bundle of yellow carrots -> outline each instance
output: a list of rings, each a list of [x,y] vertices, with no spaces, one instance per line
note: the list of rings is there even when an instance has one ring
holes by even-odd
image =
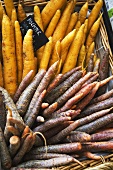
[[[13,96],[22,80],[29,71],[33,69],[33,78],[40,69],[47,70],[51,65],[57,61],[60,61],[57,69],[56,74],[61,73],[65,73],[77,66],[82,66],[82,68],[87,70],[90,59],[91,54],[94,53],[95,45],[95,38],[97,34],[102,16],[100,15],[100,11],[103,5],[103,0],[98,0],[94,7],[93,7],[89,16],[87,16],[88,12],[88,1],[83,5],[78,12],[75,11],[76,5],[76,0],[59,0],[52,0],[48,2],[46,6],[42,10],[37,6],[35,4],[33,13],[34,15],[34,20],[45,34],[49,40],[47,43],[35,52],[33,46],[33,30],[29,29],[23,39],[20,27],[20,24],[27,16],[21,4],[19,2],[17,10],[14,6],[13,0],[4,0],[5,6],[0,5],[0,27],[2,34],[2,38],[0,54],[0,86],[4,87],[8,91],[11,96]],[[97,58],[95,53],[91,58],[93,58],[93,66],[99,65],[100,59]]]

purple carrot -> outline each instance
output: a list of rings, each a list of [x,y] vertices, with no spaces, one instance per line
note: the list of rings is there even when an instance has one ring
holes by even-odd
[[[30,83],[31,81],[31,77],[33,73],[33,70],[31,70],[24,78],[19,85],[17,90],[16,91],[14,95],[13,100],[15,103],[17,102],[20,96],[25,89]]]
[[[92,53],[89,60],[88,65],[86,70],[88,71],[86,72],[93,72],[94,62],[94,53]]]
[[[112,132],[110,131],[105,131],[101,132],[95,133],[91,135],[91,141],[104,141],[108,140],[113,139],[113,130]]]
[[[45,117],[50,117],[53,112],[57,109],[57,104],[58,106],[57,102],[55,102],[53,103],[47,107],[47,108],[43,110],[42,115]]]
[[[16,106],[18,111],[21,116],[24,116],[26,112],[30,102],[37,87],[41,80],[45,74],[45,70],[41,69],[43,70],[40,70],[34,78],[33,80],[29,85],[23,92],[16,103]]]
[[[4,131],[6,122],[6,111],[5,106],[3,100],[4,100],[3,97],[2,93],[0,91],[0,125],[3,131]]]
[[[99,75],[100,74],[96,73],[84,83],[82,87],[83,87],[88,84],[92,83],[97,80],[97,79]]]

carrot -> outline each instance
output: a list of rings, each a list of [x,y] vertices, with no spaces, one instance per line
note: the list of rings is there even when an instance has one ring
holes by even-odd
[[[18,83],[19,85],[22,80],[22,75],[23,67],[23,63],[22,48],[22,34],[20,28],[19,22],[17,21],[16,20],[14,24],[15,32],[15,44],[16,42],[15,47],[16,54],[17,64],[17,77]]]
[[[30,127],[32,127],[35,121],[37,116],[39,113],[41,104],[44,97],[46,93],[46,90],[43,90],[41,94],[39,96],[36,102],[32,111],[29,116],[25,122],[25,124],[29,126]]]
[[[74,130],[76,131],[72,131],[69,136],[68,135],[66,139],[70,142],[72,143],[73,142],[86,142],[91,140],[91,136],[88,134],[84,132],[78,131]]]
[[[106,151],[109,151],[113,149],[113,142],[111,141],[104,141],[106,142],[102,141],[104,142],[100,141],[102,142],[87,142],[83,144],[82,143],[83,150],[86,150],[92,152]]]
[[[27,151],[29,147],[29,145],[32,141],[33,138],[31,137],[34,135],[30,134],[25,138],[25,140],[23,144],[20,148],[16,155],[14,157],[12,162],[13,166],[15,165],[19,165],[17,164],[20,163],[21,160]]]
[[[26,136],[30,131],[30,130],[29,126],[26,126],[23,131],[21,136],[22,138],[26,137]]]
[[[113,132],[108,132],[110,131],[105,132],[107,131],[103,132],[105,131],[101,132],[93,133],[91,136],[91,141],[95,141],[93,142],[98,141],[104,141],[109,140],[113,138]]]
[[[55,62],[47,71],[46,73],[37,87],[37,88],[31,101],[27,111],[26,114],[26,115],[24,119],[25,121],[26,119],[30,113],[31,113],[33,108],[34,108],[36,100],[39,96],[43,90],[47,88],[49,84],[55,73],[58,63],[59,62]]]
[[[101,156],[99,156],[87,151],[88,152],[83,152],[83,155],[89,159],[96,160],[100,160],[101,158]]]
[[[6,12],[9,18],[11,18],[12,9],[14,8],[14,4],[13,0],[8,0],[10,1],[4,0]]]
[[[50,106],[45,109],[44,110],[42,113],[42,114],[44,117],[48,117],[56,110],[58,105],[56,101],[55,103],[53,103],[50,105],[48,105]]]
[[[42,20],[44,29],[45,30],[50,21],[54,15],[57,10],[62,8],[64,3],[67,1],[65,0],[58,1],[56,0],[54,1],[50,1],[43,9],[41,13]]]
[[[43,102],[41,105],[42,110],[43,109],[45,109],[50,105],[48,103]]]
[[[95,74],[84,83],[82,87],[83,87],[88,84],[91,83],[93,83],[96,79],[97,81],[97,79],[99,75],[99,74],[95,72]]]
[[[103,5],[103,0],[98,0],[97,3],[96,3],[91,11],[91,12],[88,18],[88,32],[97,18]]]
[[[86,47],[87,54],[86,57],[85,61],[85,65],[87,68],[90,58],[90,56],[93,55],[95,46],[95,42],[92,42],[88,48]]]
[[[27,16],[24,10],[22,5],[20,3],[18,4],[17,13],[17,17],[19,22],[21,23]]]
[[[81,26],[81,22],[78,20],[74,28],[76,29],[76,35],[78,31]]]
[[[99,70],[100,62],[100,58],[97,58],[94,64],[94,67],[93,72],[97,72],[98,74]]]
[[[9,141],[10,145],[9,143],[9,150],[11,157],[15,157],[14,156],[18,150],[20,146],[20,138],[17,136],[12,136]]]
[[[31,78],[33,71],[32,69],[24,78],[18,87],[16,92],[15,93],[14,98],[13,96],[13,101],[16,103],[18,100],[23,91],[25,90],[30,83],[31,82]]]
[[[34,8],[34,19],[35,21],[41,29],[43,32],[44,30],[41,16],[41,12],[39,6],[35,5]]]
[[[3,60],[4,66],[3,73],[4,83],[4,87],[10,94],[12,96],[14,95],[17,88],[17,70],[16,63],[15,48],[14,37],[12,35],[12,27],[11,22],[8,16],[4,14],[3,16],[2,25],[2,48]]]
[[[86,18],[88,10],[88,2],[86,2],[81,8],[79,12],[79,19],[81,23],[82,24],[83,24]]]
[[[69,48],[74,38],[76,33],[76,29],[74,29],[66,35],[61,42],[61,52],[60,57],[62,60],[62,68],[64,64],[68,53]]]
[[[12,165],[12,161],[7,147],[3,133],[2,129],[1,128],[0,126],[0,152],[1,160],[1,164],[4,169],[10,169]]]
[[[96,84],[93,88],[89,93],[90,94],[86,94],[88,95],[80,101],[77,105],[76,109],[80,109],[81,111],[88,105],[91,100],[95,95],[98,89],[99,89],[100,83],[99,82],[97,83]]]
[[[90,123],[80,127],[76,129],[76,130],[85,132],[91,134],[89,133],[94,133],[97,129],[101,128],[107,125],[113,121],[113,113],[111,113],[109,114],[97,119],[94,121]]]
[[[6,111],[5,106],[3,101],[4,101],[2,93],[0,91],[0,121],[1,129],[4,131],[6,123]]]
[[[45,122],[45,121],[44,117],[40,116],[37,116],[36,121],[41,123],[44,122]]]
[[[21,132],[24,130],[25,126],[25,124],[20,120],[13,117],[9,117],[8,120],[10,123],[16,124],[16,125],[19,129],[20,133]]]
[[[44,71],[43,69],[39,71],[34,78],[27,88],[24,90],[16,103],[16,106],[18,111],[20,115],[24,115],[27,110],[27,109],[29,105],[30,101],[32,98],[37,86],[38,86],[41,80],[45,74],[45,69]]]
[[[57,113],[57,110],[54,114],[54,111],[52,114],[52,118],[54,118],[64,116],[70,116],[71,118],[72,119],[73,119],[78,115],[80,114],[81,110],[73,110],[69,109],[69,110]]]
[[[90,105],[85,108],[81,113],[82,114],[85,116],[95,112],[98,111],[112,107],[113,102],[112,104],[113,100],[112,102],[113,97],[109,98],[103,101],[93,104]]]
[[[17,15],[15,7],[14,9],[12,9],[11,17],[11,21],[13,29],[14,29],[15,21],[17,21]]]
[[[102,19],[102,13],[96,21],[95,21],[90,30],[86,40],[86,47],[88,48],[95,39],[96,36],[100,25],[101,17]]]
[[[80,28],[75,37],[71,45],[68,53],[67,56],[66,60],[64,64],[62,72],[63,74],[68,71],[75,67],[76,66],[78,54],[81,47],[82,43],[81,44],[83,36],[84,24],[80,27]]]
[[[9,125],[8,127],[7,125],[7,130],[11,133],[16,136],[20,136],[20,133],[18,129],[13,126]]]
[[[107,83],[108,83],[113,79],[113,75],[111,76],[110,76],[106,78],[101,81],[100,82],[100,87],[107,85]]]
[[[48,25],[46,30],[45,31],[45,35],[48,37],[52,36],[57,25],[61,16],[61,11],[59,8],[55,13],[50,22],[49,25]]]
[[[73,142],[75,143],[70,143],[62,144],[58,145],[60,144],[50,145],[48,145],[47,150],[48,153],[67,153],[65,154],[70,153],[77,151],[80,151],[81,149],[81,144],[78,142]],[[45,146],[41,146],[43,147],[37,147],[32,149],[29,153],[33,154],[44,153],[46,152],[46,150]]]
[[[60,81],[62,78],[63,74],[60,74],[56,75],[56,76],[49,85],[47,89],[47,93],[51,91],[57,86],[58,86]]]
[[[61,83],[54,89],[49,93],[46,95],[45,100],[45,101],[49,103],[53,103],[57,98],[63,94],[65,94],[63,93],[67,91],[65,90],[67,90],[80,79],[83,73],[82,71],[76,71],[76,72],[71,75],[71,76]]]
[[[79,13],[75,12],[71,14],[70,20],[67,28],[66,32],[65,36],[66,35],[71,32],[74,28],[74,26],[75,26],[78,19],[78,14]]]
[[[84,76],[81,78],[74,84],[64,93],[58,98],[56,98],[58,99],[54,101],[58,103],[58,107],[62,106],[67,100],[80,90],[82,86],[93,74],[94,73],[90,72],[88,73]]]
[[[66,31],[66,30],[68,26],[69,21],[71,16],[71,14],[74,10],[74,5],[75,7],[74,3],[75,2],[71,0],[71,1],[68,2],[63,12],[59,21],[55,30],[53,34],[53,46],[58,40],[62,40],[64,38]]]
[[[58,117],[60,118],[56,118],[50,119],[46,121],[41,125],[38,126],[33,129],[34,132],[38,132],[38,131],[43,133],[44,132],[51,128],[52,128],[61,124],[66,121],[68,121],[72,119],[69,117]]]
[[[100,81],[105,79],[105,78],[109,77],[109,49],[105,49],[107,50],[105,51],[103,56],[102,57],[100,61],[99,72],[99,79]],[[106,84],[100,88],[98,92],[98,95],[104,94],[107,88],[107,84]]]
[[[100,102],[105,100],[113,96],[113,89],[111,89],[111,90],[102,95],[99,96],[92,99],[89,104],[92,104]]]
[[[91,54],[87,67],[87,72],[93,72],[94,63],[93,59],[94,61],[94,54]]]
[[[67,156],[63,156],[65,157],[50,158],[52,159],[44,160],[39,160],[41,161],[37,160],[33,160],[22,163],[16,167],[21,168],[44,168],[48,167],[49,168],[57,166],[61,166],[66,165],[73,162],[77,162],[77,163],[81,164],[79,161],[74,158],[70,156],[71,157]]]
[[[88,30],[88,19],[85,19],[84,26],[84,33],[83,37],[82,44],[85,44],[86,39]]]
[[[3,12],[4,11],[1,1],[0,4],[0,30],[2,25]]]
[[[85,45],[82,45],[80,50],[79,55],[77,61],[77,66],[82,66],[82,69],[84,69],[85,63],[84,65],[86,53]]]

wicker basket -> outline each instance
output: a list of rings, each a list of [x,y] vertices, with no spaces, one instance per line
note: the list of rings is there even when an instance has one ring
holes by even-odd
[[[101,160],[95,161],[97,160],[87,160],[89,159],[81,160],[82,164],[83,162],[84,167],[82,167],[76,163],[71,163],[71,164],[59,167],[54,167],[51,169],[56,170],[90,170],[99,170],[103,169],[108,170],[112,170],[113,168],[113,154],[111,153],[105,153],[105,155],[103,156],[101,156]],[[97,55],[103,55],[103,53],[105,50],[105,49],[109,48],[110,53],[109,58],[110,69],[112,74],[113,74],[113,57],[112,52],[110,47],[107,33],[106,29],[103,18],[101,21],[100,28],[98,34],[96,38],[96,49]],[[24,5],[25,11],[29,14],[33,9],[34,5],[37,5],[42,8],[49,2],[46,0],[23,0],[17,1],[19,0],[14,0],[15,7],[17,7],[18,3],[22,3],[23,7]],[[87,0],[77,0],[77,6],[79,6],[83,5],[86,1]],[[95,2],[94,0],[89,0],[89,6],[94,6]],[[23,168],[14,168],[17,170],[17,169],[19,170]],[[46,169],[45,168],[41,170],[49,170],[48,168]],[[4,2],[2,2],[3,4],[4,6]],[[13,167],[12,170],[14,169]]]

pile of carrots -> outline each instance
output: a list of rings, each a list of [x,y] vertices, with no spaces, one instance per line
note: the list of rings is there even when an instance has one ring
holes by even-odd
[[[89,159],[100,160],[101,158],[100,153],[113,151],[113,128],[112,124],[113,120],[113,90],[107,91],[108,84],[113,78],[113,76],[109,76],[109,50],[105,49],[103,56],[97,57],[95,49],[95,38],[99,29],[100,21],[103,16],[99,14],[103,4],[103,0],[98,0],[88,17],[88,1],[81,7],[79,12],[75,12],[76,0],[53,0],[49,1],[41,12],[38,6],[34,6],[34,21],[38,24],[49,40],[47,43],[35,52],[33,46],[33,32],[30,28],[22,40],[20,24],[27,16],[21,4],[19,4],[17,9],[14,8],[13,0],[5,1],[5,9],[0,5],[0,26],[2,34],[2,38],[0,56],[0,155],[2,167],[7,170],[14,167],[23,168],[50,168],[65,165],[74,162],[82,167],[85,166],[78,159],[84,157]]]

